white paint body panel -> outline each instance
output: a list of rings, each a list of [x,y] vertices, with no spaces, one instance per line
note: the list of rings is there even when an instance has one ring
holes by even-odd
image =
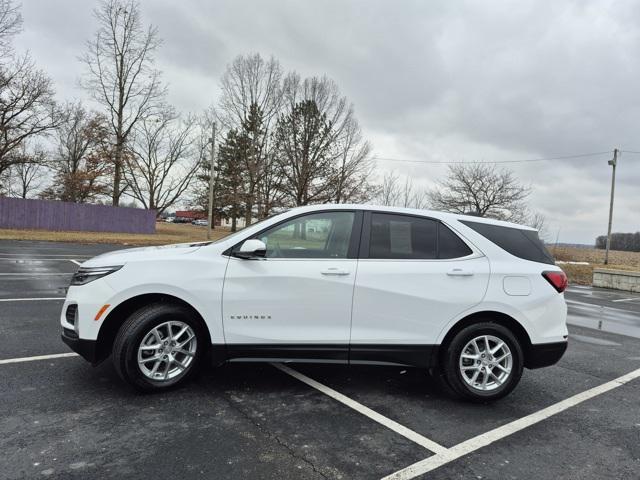
[[[438,335],[444,326],[463,312],[480,303],[485,295],[489,278],[489,263],[486,257],[477,257],[464,260],[382,260],[364,259],[359,262],[353,305],[351,342],[366,344],[434,344]],[[453,270],[473,274],[463,276],[449,275]]]
[[[227,343],[281,343],[347,344],[349,339],[352,297],[357,261],[348,259],[327,260],[281,259],[249,260],[230,258],[224,285],[223,307],[224,329]],[[322,274],[332,270],[341,270],[344,275]]]

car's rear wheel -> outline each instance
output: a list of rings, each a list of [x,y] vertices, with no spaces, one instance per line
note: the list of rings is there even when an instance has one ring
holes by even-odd
[[[510,393],[516,386],[521,378],[523,367],[523,357],[522,348],[517,339],[510,330],[501,325],[490,322],[484,322],[471,325],[458,332],[449,344],[445,352],[443,362],[444,373],[448,384],[456,393],[465,398],[474,401],[489,401],[501,398]]]
[[[120,329],[113,345],[113,361],[118,374],[126,381],[138,389],[149,391],[173,387],[188,380],[198,369],[207,347],[202,324],[187,308],[172,304],[158,304],[149,306],[137,311],[128,318]]]

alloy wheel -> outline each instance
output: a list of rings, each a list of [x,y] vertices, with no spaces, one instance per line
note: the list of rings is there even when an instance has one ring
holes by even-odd
[[[164,381],[176,378],[184,374],[192,363],[196,355],[197,341],[194,331],[188,324],[180,321],[167,321],[156,326],[147,333],[139,345],[137,359],[140,370],[146,377],[155,381]]]
[[[461,375],[466,384],[475,390],[490,391],[498,389],[509,379],[513,365],[513,360],[511,350],[505,341],[493,335],[483,335],[474,338],[465,345],[461,352],[459,360],[459,367]]]

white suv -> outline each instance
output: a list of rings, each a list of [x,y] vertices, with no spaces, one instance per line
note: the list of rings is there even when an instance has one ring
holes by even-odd
[[[186,381],[208,357],[217,365],[226,361],[280,361],[413,366],[439,372],[457,394],[476,401],[502,398],[516,386],[524,368],[538,368],[556,363],[567,348],[566,306],[563,293],[568,281],[531,228],[494,220],[422,210],[354,205],[321,205],[294,209],[253,225],[216,242],[129,249],[101,255],[85,262],[74,276],[61,315],[64,341],[94,365],[112,355],[115,367],[124,380],[143,390],[162,389]]]

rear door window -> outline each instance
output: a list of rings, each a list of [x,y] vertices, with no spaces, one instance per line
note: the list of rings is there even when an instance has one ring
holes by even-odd
[[[470,221],[460,221],[465,225],[474,230],[509,253],[515,256],[523,259],[541,263],[551,264],[555,264],[553,257],[548,251],[538,236],[538,232],[533,230],[528,230]]]
[[[453,232],[443,224],[438,221],[432,219],[403,215],[379,213],[371,213],[368,259],[448,259],[464,257],[472,253],[471,249]]]
[[[445,225],[439,222],[438,235],[438,259],[451,259],[464,257],[473,253],[471,249],[450,229]]]

